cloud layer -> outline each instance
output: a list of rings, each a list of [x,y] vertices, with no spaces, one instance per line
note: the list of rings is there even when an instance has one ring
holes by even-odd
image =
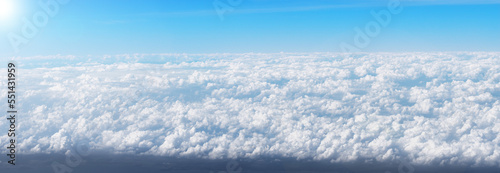
[[[94,152],[101,152],[216,159],[237,158],[283,157],[310,160],[324,160],[341,163],[369,159],[388,161],[407,159],[414,165],[466,165],[489,166],[500,165],[500,53],[439,53],[357,54],[347,57],[340,54],[314,53],[309,54],[273,54],[143,55],[124,58],[116,58],[109,62],[104,57],[82,62],[74,61],[76,57],[57,57],[58,62],[74,62],[55,66],[39,68],[43,63],[35,64],[28,58],[18,60],[27,68],[20,68],[19,94],[20,110],[18,139],[21,152],[30,154],[66,152],[73,144],[86,141]],[[0,137],[2,147],[6,145],[7,136]],[[0,127],[6,127],[8,121],[0,121]],[[2,98],[6,98],[6,92],[2,92]]]

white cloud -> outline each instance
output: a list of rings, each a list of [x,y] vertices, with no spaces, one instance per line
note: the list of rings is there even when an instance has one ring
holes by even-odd
[[[171,54],[159,55],[124,55],[115,57],[116,63],[108,63],[106,58],[82,62],[71,62],[57,67],[31,68],[39,65],[30,60],[19,60],[26,68],[20,68],[19,101],[22,114],[19,118],[21,151],[28,153],[43,153],[64,152],[79,141],[88,140],[93,151],[205,158],[257,158],[266,156],[346,162],[367,158],[382,161],[392,161],[401,158],[409,159],[412,164],[432,165],[441,164],[500,165],[500,100],[500,53],[438,53],[358,54],[356,58],[344,58],[337,54],[312,54],[223,54],[189,55],[182,61],[182,55]],[[142,64],[143,59],[156,59],[164,61],[156,64]],[[0,136],[1,145],[5,147],[7,136]],[[5,126],[7,121],[0,121],[0,126]],[[58,61],[65,58],[57,56]]]

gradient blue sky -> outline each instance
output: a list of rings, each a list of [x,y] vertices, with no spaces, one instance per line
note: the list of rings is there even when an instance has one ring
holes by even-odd
[[[16,54],[6,37],[8,33],[20,33],[23,24],[22,17],[30,19],[40,8],[35,0],[16,1],[15,15],[0,20],[0,57],[47,55],[93,55],[135,53],[207,53],[282,52],[340,52],[339,44],[343,42],[352,44],[355,34],[354,27],[363,27],[369,22],[375,20],[369,13],[373,10],[377,11],[386,9],[387,0],[245,0],[232,11],[224,14],[224,20],[220,19],[213,6],[213,0],[192,0],[188,1],[170,0],[71,0],[68,4],[62,5],[58,14],[50,18],[48,24],[26,45],[22,45]],[[400,14],[393,15],[391,23],[381,30],[381,34],[372,39],[370,45],[362,50],[368,52],[437,51],[500,51],[500,0],[495,0],[417,0],[400,2],[404,9]],[[219,0],[224,3],[228,0]]]

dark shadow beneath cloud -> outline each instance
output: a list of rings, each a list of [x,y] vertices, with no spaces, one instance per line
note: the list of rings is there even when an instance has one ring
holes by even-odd
[[[299,161],[295,159],[287,158],[279,158],[238,159],[230,160],[225,159],[215,160],[178,158],[155,156],[115,155],[95,155],[81,156],[81,159],[76,159],[72,156],[68,161],[66,156],[62,154],[38,154],[36,155],[18,155],[16,158],[17,161],[15,166],[8,165],[3,159],[0,168],[1,172],[18,173],[51,173],[66,172],[70,169],[74,173],[85,173],[89,172],[96,173],[102,172],[139,173],[165,173],[169,172],[176,173],[406,173],[417,172],[435,173],[449,172],[466,173],[487,173],[500,172],[500,167],[479,167],[457,166],[415,166],[403,161],[399,161],[390,163],[382,163],[374,161],[363,161],[348,163],[331,163],[327,161]]]

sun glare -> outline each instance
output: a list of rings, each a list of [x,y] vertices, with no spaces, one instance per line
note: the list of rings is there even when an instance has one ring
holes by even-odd
[[[0,19],[2,20],[6,20],[12,17],[12,16],[14,12],[14,0],[0,0]]]

